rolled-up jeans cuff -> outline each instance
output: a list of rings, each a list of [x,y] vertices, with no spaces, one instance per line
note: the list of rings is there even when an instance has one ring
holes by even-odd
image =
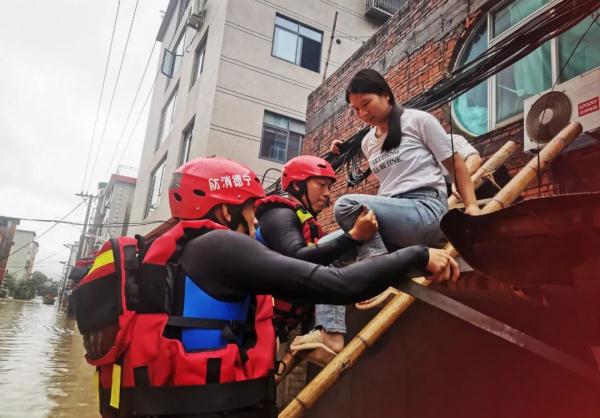
[[[316,305],[315,312],[315,325],[323,328],[327,332],[346,333],[345,312],[345,305]]]

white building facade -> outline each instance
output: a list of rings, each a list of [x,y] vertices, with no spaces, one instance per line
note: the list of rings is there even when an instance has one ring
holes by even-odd
[[[94,244],[89,247],[94,248],[101,246],[103,242],[109,239],[121,236],[127,235],[128,231],[128,227],[136,184],[136,178],[116,173],[111,175],[110,179],[108,183],[100,183],[98,189],[98,198],[95,211],[92,222],[90,226],[88,236]],[[85,255],[91,251],[84,251]]]
[[[11,254],[8,259],[6,268],[6,272],[12,274],[18,281],[23,280],[30,279],[32,275],[36,256],[39,246],[35,239],[36,233],[33,231],[22,230],[16,229],[11,250]]]
[[[328,60],[327,74],[331,74],[379,28],[379,22],[366,19],[365,0],[349,0],[342,3],[320,0],[219,0],[197,1],[171,0],[157,37],[162,44],[159,72],[155,83],[131,216],[132,222],[151,222],[170,218],[167,189],[173,171],[183,163],[194,157],[216,155],[235,159],[251,167],[267,186],[279,177],[278,171],[287,160],[301,153],[307,97],[322,82],[325,65]],[[129,233],[143,233],[152,229],[155,224],[133,228]],[[336,26],[333,40],[331,35],[336,12]]]

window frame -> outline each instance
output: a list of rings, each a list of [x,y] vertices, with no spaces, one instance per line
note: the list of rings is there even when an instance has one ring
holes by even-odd
[[[165,154],[159,161],[151,172],[150,176],[150,180],[147,193],[145,209],[144,210],[144,219],[148,217],[152,213],[159,207],[163,190],[164,175],[166,168],[166,163],[167,155]],[[159,191],[157,195],[157,199],[156,206],[151,209],[152,197],[154,193],[155,177],[159,170],[161,170],[161,176],[159,184]]]
[[[482,25],[486,25],[487,29],[487,48],[489,48],[512,34],[538,16],[557,4],[561,0],[549,0],[546,4],[536,10],[497,36],[493,36],[494,14],[501,9],[508,6],[511,3],[497,5],[491,8],[486,12],[486,16],[479,21],[471,30],[469,35],[463,44],[455,62],[455,68],[459,68],[467,50],[466,46],[470,45],[476,33],[480,29]],[[504,127],[522,119],[525,115],[522,112],[501,121],[497,121],[496,93],[497,85],[497,74],[493,74],[486,80],[487,86],[487,131],[484,135],[497,129]],[[556,80],[560,71],[559,64],[558,35],[548,41],[550,48],[550,61],[551,85]],[[455,107],[452,105],[451,117],[453,123],[466,133],[475,137],[481,136],[472,132],[461,123],[455,111]]]
[[[178,161],[178,166],[182,165],[189,161],[191,145],[193,138],[193,134],[195,123],[195,116],[193,116],[191,120],[186,127],[182,132],[182,137],[179,156]]]
[[[196,85],[196,83],[200,78],[203,71],[204,64],[206,59],[206,52],[208,36],[208,27],[194,51],[194,59],[192,71],[192,77],[189,89]],[[202,61],[198,69],[198,63],[200,54],[199,53],[202,49]]]
[[[271,46],[271,56],[313,72],[320,74],[321,72],[322,58],[323,48],[324,32],[314,27],[305,24],[295,19],[291,18],[277,12],[273,21],[273,32]],[[316,71],[310,68],[305,67],[301,65],[301,61],[299,55],[301,56],[301,47],[299,51],[298,43],[299,39],[302,35],[300,33],[301,26],[309,30],[319,33],[321,36],[319,53],[318,58],[318,70]],[[286,58],[275,55],[275,38],[277,29],[285,31],[296,36],[295,60],[291,61]],[[277,17],[298,25],[298,32],[293,32],[288,28],[286,28],[277,24]]]
[[[177,98],[179,87],[178,83],[170,93],[167,102],[162,106],[159,122],[159,126],[155,149],[155,152],[159,148],[161,144],[165,141],[168,135],[172,132],[174,124],[175,114],[175,110],[177,103]],[[166,111],[172,103],[173,105],[173,109],[171,113],[171,117],[169,131],[163,135],[163,131],[165,123],[166,115]]]
[[[292,158],[288,156],[289,145],[290,141],[290,132],[301,136],[298,147],[300,155],[306,134],[306,130],[302,135],[298,132],[290,130],[290,121],[301,123],[306,127],[306,122],[281,114],[267,110],[264,111],[261,133],[261,138],[258,155],[259,159],[276,162],[280,164],[284,164]],[[287,134],[286,137],[285,160],[283,161],[263,155],[263,150],[265,127],[281,130],[281,131],[285,130]],[[280,118],[285,118],[288,122],[288,127],[284,129],[280,126],[273,125],[267,122],[265,117],[268,113]]]

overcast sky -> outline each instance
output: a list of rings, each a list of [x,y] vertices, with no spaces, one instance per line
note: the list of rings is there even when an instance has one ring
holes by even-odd
[[[98,149],[136,1],[121,0],[115,35],[89,170],[97,153],[98,163],[90,182],[82,183],[88,155],[118,0],[36,0],[18,1],[2,0],[0,19],[0,215],[21,218],[60,219],[83,200],[74,195],[82,191],[96,192],[98,182],[108,180],[110,171],[115,171],[123,148],[130,136],[131,141],[121,161],[122,165],[138,167],[145,132],[148,103],[141,119],[131,137],[133,126],[154,79],[160,47],[156,47],[131,117],[120,143],[119,139],[162,19],[161,11],[165,11],[169,0],[139,0],[129,43],[101,149]],[[78,240],[82,228],[78,226],[59,225],[39,239],[40,247],[35,268],[55,279],[62,274],[62,262],[67,260],[69,252],[62,244]],[[40,234],[53,224],[22,220],[20,227]],[[67,220],[82,222],[86,211],[83,204]],[[110,170],[108,165],[116,148],[117,154]]]

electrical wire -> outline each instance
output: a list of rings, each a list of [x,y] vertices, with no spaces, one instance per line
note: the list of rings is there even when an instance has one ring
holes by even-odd
[[[109,104],[109,106],[103,128],[98,147],[90,173],[88,181],[87,188],[89,190],[93,177],[98,160],[98,158],[101,153],[109,118],[111,113],[112,107],[116,93],[119,83],[123,65],[126,54],[128,47],[137,10],[139,2],[139,0],[136,0],[135,6],[129,26],[128,33],[125,44],[119,67],[117,72],[117,76]]]
[[[148,68],[155,50],[156,45],[156,41],[154,41],[144,69],[130,108],[128,113],[116,146],[112,155],[105,174],[103,178],[107,178],[110,172],[112,164],[117,154],[120,142],[123,138],[126,128],[132,113],[146,74]],[[143,106],[145,108],[145,101]],[[128,141],[126,145],[128,145]]]
[[[99,114],[107,75],[109,66],[110,59],[114,37],[116,30],[117,21],[120,7],[120,0],[118,0],[117,9],[115,16],[109,48],[102,82],[100,94],[97,107],[96,114],[92,131],[92,135],[85,165],[83,179],[81,189],[82,193],[85,186],[88,168],[92,152]]]
[[[125,146],[119,158],[117,165],[118,166],[120,165],[123,159],[125,153],[129,146],[142,115],[144,114],[144,110],[158,79],[160,72],[157,72],[152,84],[149,89],[143,104],[137,117],[129,137],[126,142]],[[176,31],[174,31],[173,35],[167,45],[167,49],[170,49],[176,36],[179,33]]]
[[[89,224],[88,222],[88,227],[103,227],[132,226],[137,226],[153,224],[165,222],[164,220],[156,220],[158,221],[138,222],[117,222],[111,223]],[[62,220],[58,221],[49,219],[25,218],[20,218],[20,220],[25,221],[44,222],[80,226],[85,224],[81,222],[67,221]]]
[[[12,255],[29,245],[37,239],[38,240],[47,233],[55,227],[60,223],[61,223],[84,203],[84,201],[82,201],[72,209],[58,221],[54,220],[47,220],[54,223],[50,227],[41,233],[34,239],[28,242],[22,246],[15,250],[11,252],[4,258],[0,260],[0,262],[4,262]],[[23,220],[27,220],[29,219],[17,218]]]
[[[589,15],[591,10],[597,9],[599,4],[594,0],[585,0],[575,3],[569,0],[564,0],[549,8],[524,24],[519,28],[494,44],[475,59],[464,64],[456,69],[430,88],[413,97],[404,103],[405,107],[429,111],[448,103],[488,78],[511,65],[551,39],[571,28]],[[370,173],[370,169],[362,171],[359,166],[362,159],[360,144],[369,127],[367,126],[347,140],[342,145],[343,149],[338,156],[329,153],[324,157],[329,160],[336,171],[347,165],[347,181],[349,186],[355,186],[366,179]]]
[[[549,92],[553,91],[558,83],[566,67],[574,55],[578,48],[581,43],[591,28],[600,16],[599,13],[592,21],[586,30],[579,39],[565,62],[559,72]],[[538,190],[538,197],[541,197],[542,193],[541,190],[542,186],[541,181],[541,168],[540,143],[538,140],[537,145],[537,168]],[[545,101],[544,108],[540,117],[539,120],[543,121],[548,105],[550,96],[548,95]]]

